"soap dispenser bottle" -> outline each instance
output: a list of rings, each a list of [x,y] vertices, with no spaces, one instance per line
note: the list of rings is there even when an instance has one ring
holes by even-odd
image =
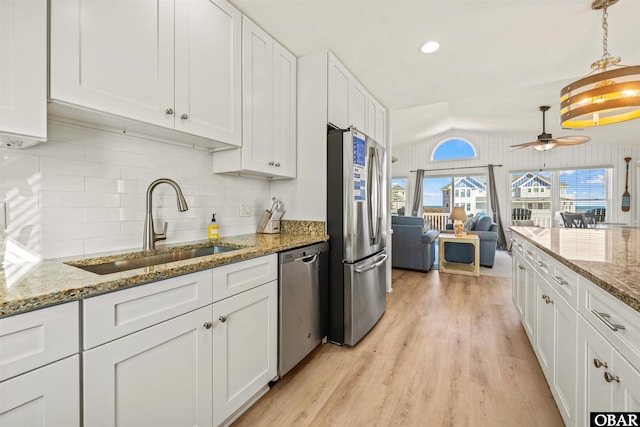
[[[219,237],[219,226],[217,222],[216,223],[215,215],[217,214],[213,214],[212,218],[211,223],[208,227],[208,238],[211,239],[218,239]]]

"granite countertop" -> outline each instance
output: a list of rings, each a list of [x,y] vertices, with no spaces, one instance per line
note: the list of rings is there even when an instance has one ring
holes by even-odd
[[[272,234],[251,234],[227,237],[214,240],[204,240],[171,246],[159,246],[152,254],[217,245],[240,249],[232,251],[110,274],[98,275],[64,263],[92,264],[139,256],[140,252],[115,252],[92,258],[78,257],[44,260],[34,263],[21,263],[5,265],[0,271],[0,317],[12,315],[57,304],[76,300],[197,271],[328,240],[328,235],[295,231],[290,233]]]
[[[524,238],[560,262],[636,310],[640,312],[640,229],[634,228],[608,229],[549,228],[529,227],[521,227],[511,226],[511,230]]]

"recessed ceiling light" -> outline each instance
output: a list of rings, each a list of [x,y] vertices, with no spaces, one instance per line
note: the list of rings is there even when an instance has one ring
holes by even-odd
[[[426,43],[421,47],[421,51],[424,53],[434,53],[440,50],[441,47],[439,42],[434,41],[430,41]]]

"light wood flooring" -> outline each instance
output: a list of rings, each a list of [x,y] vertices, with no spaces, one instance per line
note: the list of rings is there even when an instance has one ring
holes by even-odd
[[[275,384],[269,392],[232,425],[235,427],[248,426],[455,426],[563,426],[562,421],[533,350],[521,325],[511,299],[511,279],[485,276],[475,277],[439,273],[433,270],[425,273],[393,269],[393,292],[388,295],[386,312],[371,332],[353,349],[331,344],[321,345],[302,362]]]

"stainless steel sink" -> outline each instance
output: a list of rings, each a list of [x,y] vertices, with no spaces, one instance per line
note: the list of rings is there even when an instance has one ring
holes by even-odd
[[[134,258],[89,265],[82,265],[81,263],[69,262],[66,264],[91,272],[102,275],[120,272],[144,267],[148,267],[172,262],[227,252],[239,249],[220,246],[213,246],[199,248],[145,256]]]

